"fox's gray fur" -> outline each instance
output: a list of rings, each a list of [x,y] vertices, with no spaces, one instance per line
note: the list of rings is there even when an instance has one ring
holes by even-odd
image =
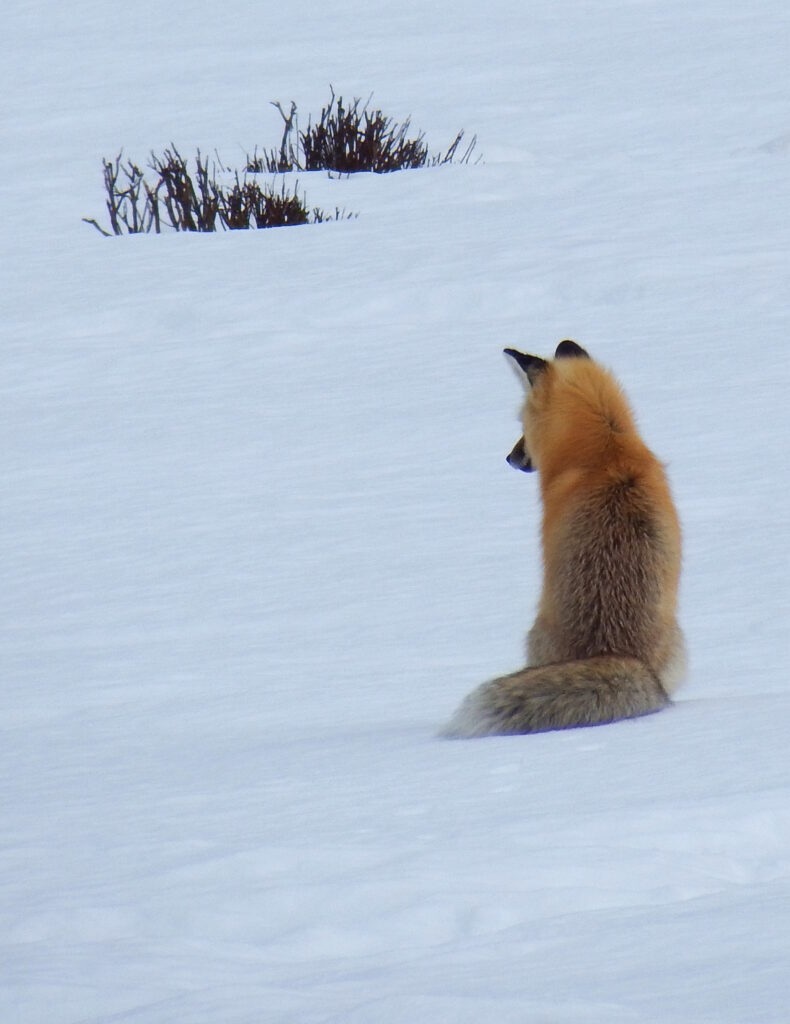
[[[675,618],[680,561],[680,529],[663,468],[639,437],[626,400],[613,378],[573,342],[562,342],[552,362],[507,350],[524,372],[527,395],[523,413],[524,433],[507,460],[518,468],[538,471],[542,490],[544,581],[538,616],[527,638],[527,668],[484,684],[467,697],[442,734],[457,737],[536,732],[605,723],[658,711],[670,702],[669,696],[681,679],[684,663],[683,638]]]

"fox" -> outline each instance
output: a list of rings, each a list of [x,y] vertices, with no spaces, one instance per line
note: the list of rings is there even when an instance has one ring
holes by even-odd
[[[451,739],[533,733],[604,724],[654,713],[668,706],[685,673],[685,641],[676,617],[681,564],[681,527],[663,465],[641,439],[628,400],[614,376],[574,340],[561,340],[552,359],[504,349],[523,384],[522,433],[506,460],[512,468],[538,474],[542,507],[541,533],[543,580],[536,619],[527,635],[527,667],[481,685],[467,696],[440,734]]]

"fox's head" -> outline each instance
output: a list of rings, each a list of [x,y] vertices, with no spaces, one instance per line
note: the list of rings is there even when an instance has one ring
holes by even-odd
[[[537,356],[522,353],[514,349],[508,348],[503,351],[510,359],[525,389],[525,399],[522,411],[524,434],[520,437],[507,457],[508,465],[525,472],[532,472],[535,468],[530,454],[531,448],[531,429],[535,411],[534,392],[539,388],[551,365],[551,361]],[[555,352],[554,359],[579,358],[590,358],[587,352],[572,340],[564,340],[559,343]]]

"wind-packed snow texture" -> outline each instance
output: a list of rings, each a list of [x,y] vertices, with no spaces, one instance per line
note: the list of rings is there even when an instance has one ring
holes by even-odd
[[[658,0],[317,4],[49,1],[4,10],[0,192],[2,214],[0,816],[0,1020],[14,1024],[622,1024],[787,1024],[790,999],[790,644],[790,412],[790,10],[784,0],[739,4]],[[690,646],[689,678],[673,708],[651,718],[589,730],[472,742],[442,742],[434,734],[474,685],[518,666],[540,583],[537,482],[506,467],[520,394],[499,352],[506,344],[545,354],[564,336],[575,337],[622,378],[647,441],[667,464],[686,535],[681,616]],[[100,157],[199,147],[237,166],[254,146],[277,145],[282,122],[269,101],[295,99],[304,118],[329,98],[329,83],[423,129],[436,150],[463,128],[478,134],[484,163],[339,180],[301,174],[310,204],[359,212],[357,221],[272,231],[104,239],[80,218],[104,216]]]

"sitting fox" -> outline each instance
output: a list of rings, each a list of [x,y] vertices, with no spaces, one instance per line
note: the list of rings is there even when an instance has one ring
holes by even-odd
[[[662,465],[641,440],[626,398],[612,375],[571,340],[560,342],[552,361],[506,349],[524,383],[523,434],[506,460],[516,469],[538,472],[542,498],[543,587],[537,617],[527,639],[528,667],[480,686],[465,699],[444,731],[444,736],[459,737],[528,733],[600,724],[652,713],[666,706],[684,671],[684,641],[675,617],[681,555],[680,525]]]

